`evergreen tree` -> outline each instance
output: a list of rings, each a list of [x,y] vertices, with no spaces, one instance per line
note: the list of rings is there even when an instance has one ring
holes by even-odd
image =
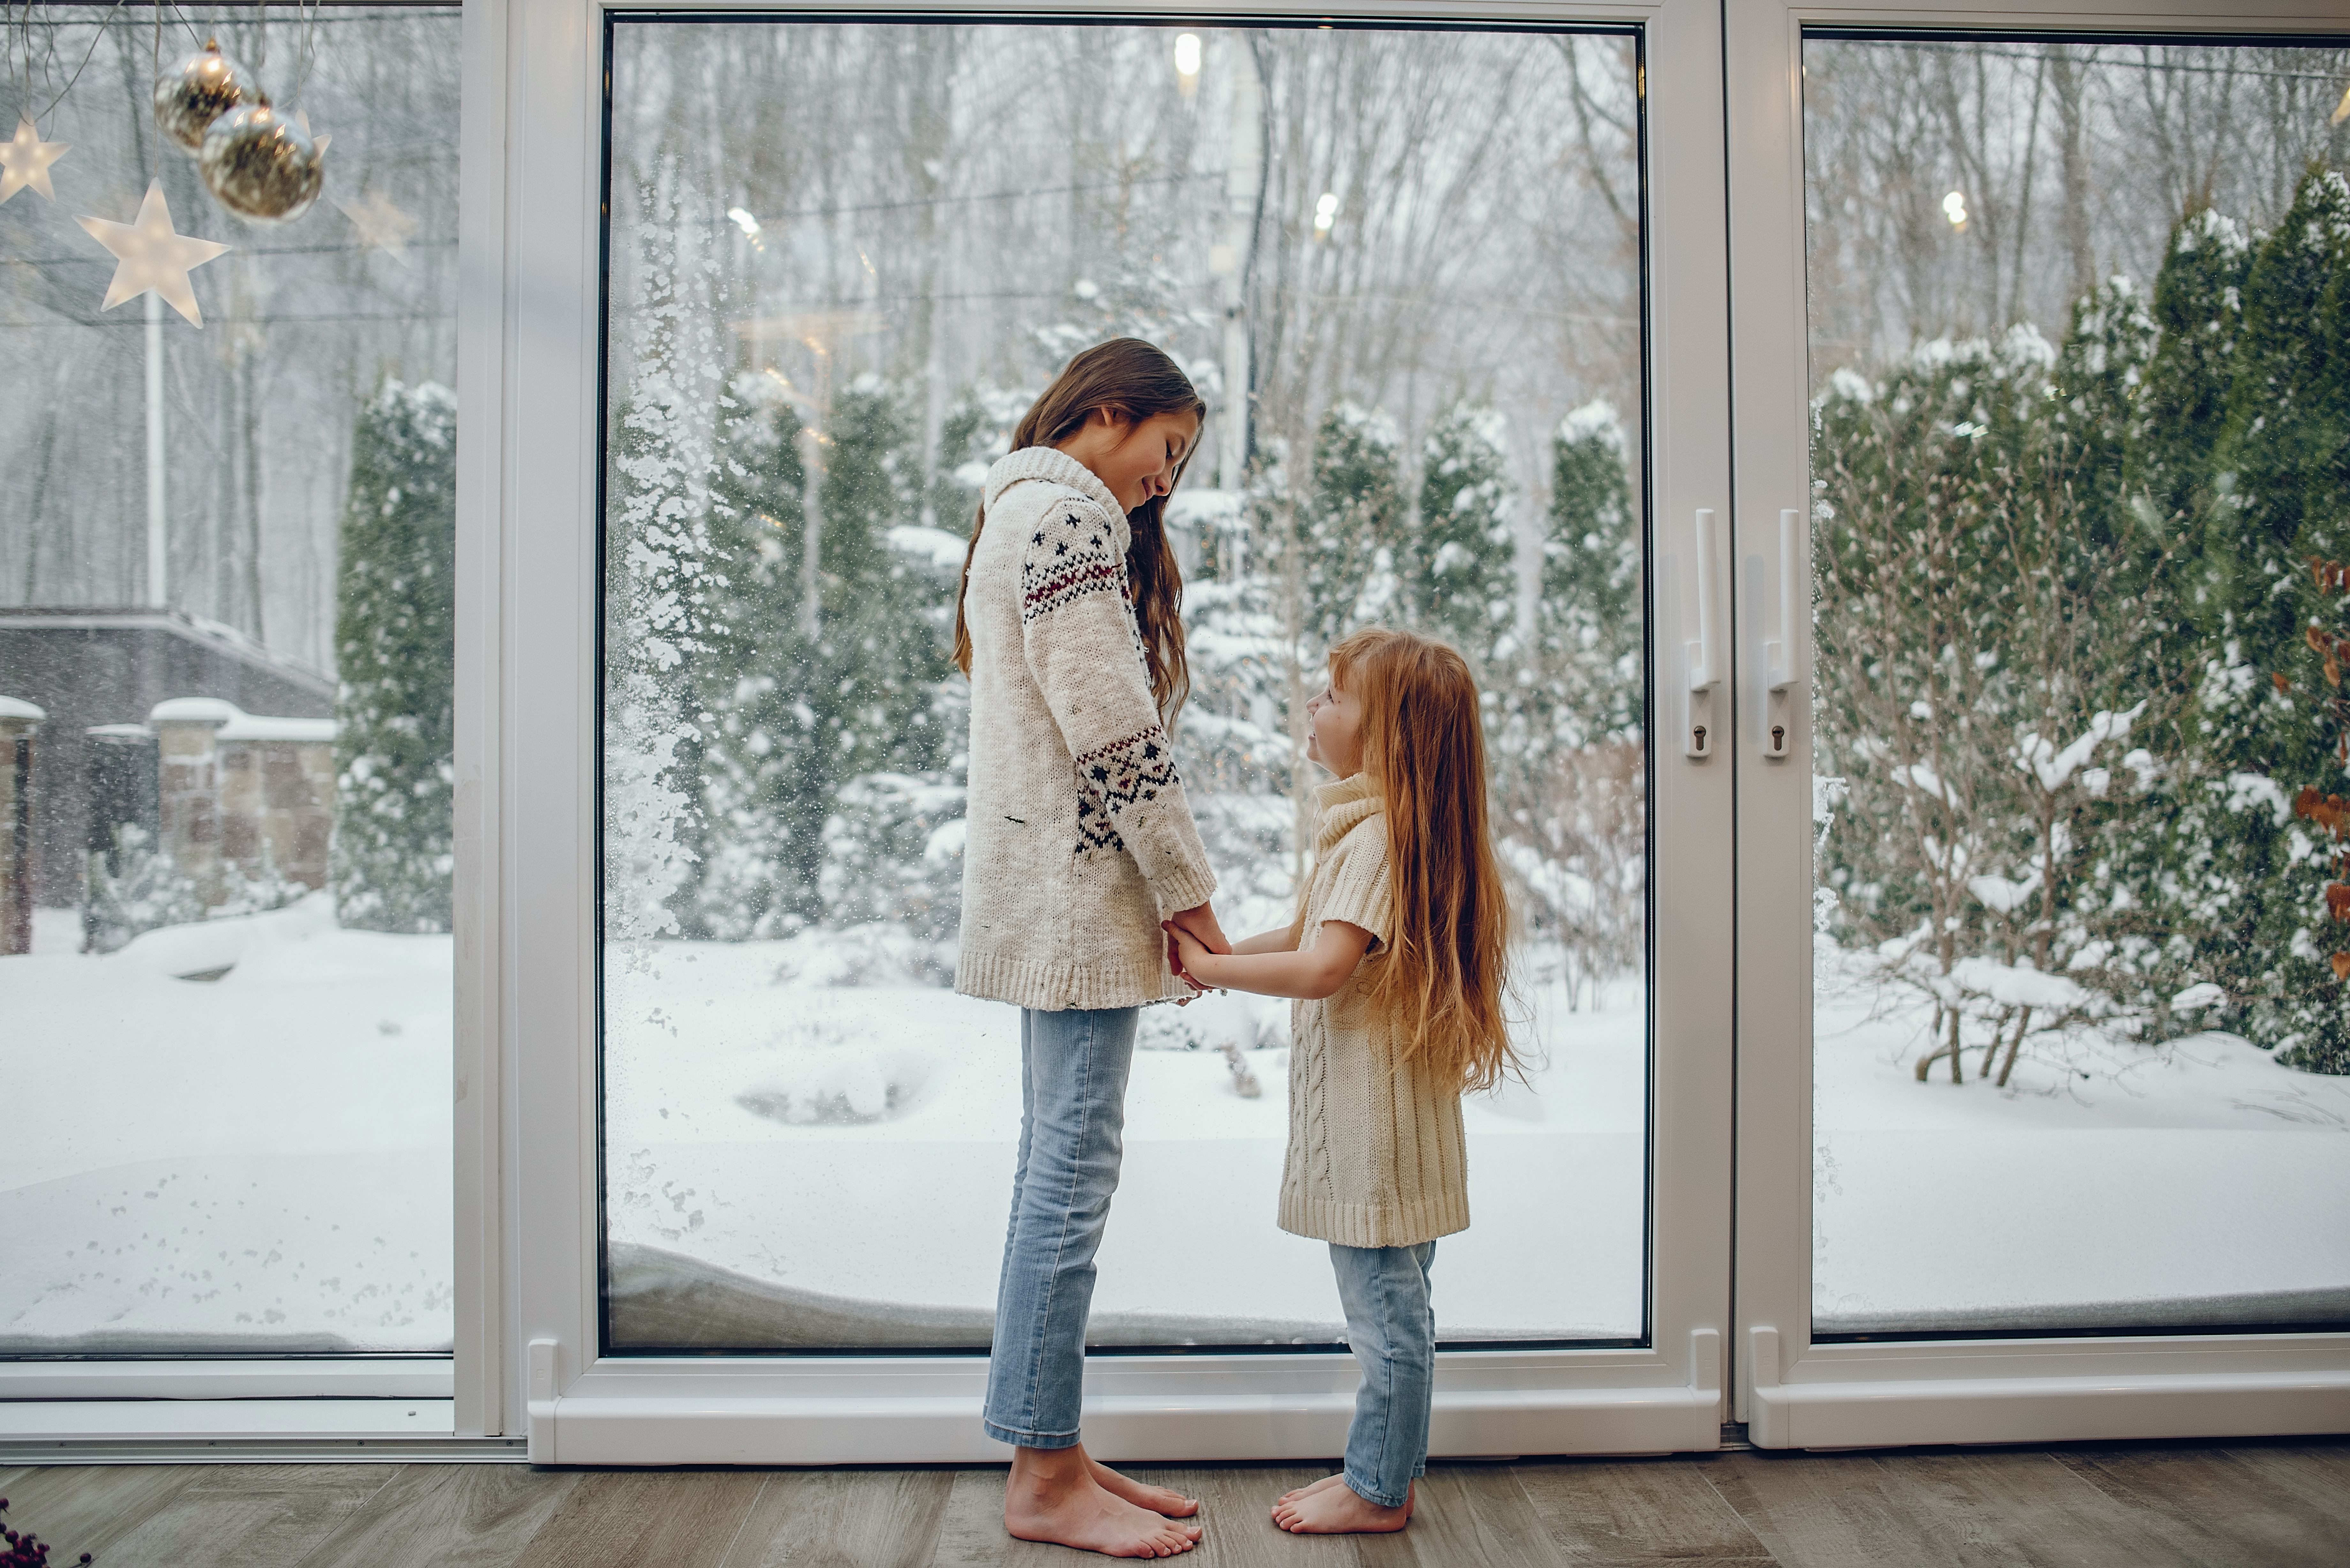
[[[2265,809],[2335,794],[2350,742],[2341,706],[2338,642],[2350,625],[2327,564],[2350,557],[2350,356],[2343,345],[2345,289],[2350,288],[2350,186],[2339,173],[2313,167],[2275,231],[2257,247],[2245,283],[2240,346],[2203,541],[2224,635],[2257,675],[2206,680],[2204,774],[2237,798]],[[2244,897],[2225,909],[2213,979],[2248,1004],[2242,1027],[2256,1043],[2279,1048],[2289,1063],[2327,1072],[2350,1072],[2350,993],[2332,953],[2350,946],[2338,921],[2350,907],[2331,891],[2335,853],[2277,809],[2267,823],[2253,810],[2238,812]]]
[[[1552,497],[1543,549],[1534,643],[1542,686],[1560,693],[1562,734],[1570,744],[1638,739],[1642,721],[1641,540],[1629,483],[1623,433],[1613,406],[1598,400],[1566,415],[1554,438]]]
[[[445,387],[387,381],[362,411],[354,435],[351,484],[341,530],[338,590],[338,811],[330,857],[339,919],[346,927],[407,932],[448,931],[452,867],[455,399]]]
[[[1314,452],[1312,486],[1297,518],[1302,630],[1314,659],[1360,624],[1393,615],[1396,560],[1405,524],[1399,437],[1393,421],[1383,413],[1341,400],[1320,421]]]
[[[1514,544],[1506,422],[1497,410],[1461,402],[1439,420],[1424,442],[1418,536],[1412,542],[1406,578],[1419,625],[1458,646],[1483,681],[1494,662],[1494,655],[1513,629],[1516,612]]]

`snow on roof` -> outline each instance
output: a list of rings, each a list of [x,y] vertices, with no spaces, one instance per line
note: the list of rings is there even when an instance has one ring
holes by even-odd
[[[27,701],[0,695],[0,719],[27,720],[36,722],[47,719],[46,711]]]
[[[181,698],[161,701],[150,711],[149,723],[184,722],[208,722],[217,724],[216,740],[331,742],[337,736],[337,721],[329,719],[249,715],[226,700],[205,698]]]
[[[86,736],[102,738],[127,738],[153,739],[153,732],[145,725],[139,723],[115,723],[86,727],[84,731]]]

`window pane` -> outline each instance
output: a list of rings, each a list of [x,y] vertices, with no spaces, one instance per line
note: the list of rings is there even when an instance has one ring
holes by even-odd
[[[1415,621],[1466,649],[1490,692],[1496,799],[1524,919],[1532,1085],[1468,1105],[1474,1230],[1445,1242],[1437,1311],[1451,1339],[1623,1340],[1644,1334],[1645,867],[1637,55],[1628,37],[1501,33],[619,20],[611,34],[604,629],[604,1105],[608,1345],[621,1349],[985,1345],[1020,1122],[1018,1012],[951,992],[961,895],[966,689],[948,662],[958,575],[983,477],[1029,404],[1075,349],[1123,334],[1163,344],[1219,410],[1173,504],[1193,681],[1176,745],[1236,934],[1288,922],[1310,770],[1295,742],[1330,640],[1365,620]],[[1274,1227],[1285,1120],[1287,1007],[1232,996],[1146,1011],[1093,1326],[1097,1344],[1330,1343],[1337,1313],[1324,1250]]]
[[[1814,1328],[1823,1335],[2276,1325],[2350,1321],[2350,834],[2341,804],[2350,722],[2338,667],[2350,661],[2344,343],[2350,304],[2349,51],[2328,46],[1814,38],[1804,47],[1817,611]]]
[[[233,7],[211,14],[210,36],[325,143],[323,194],[271,225],[233,215],[202,182],[197,158],[158,138],[153,70],[199,48],[207,34],[172,18],[60,5],[21,15],[38,160],[13,162],[0,214],[0,352],[9,389],[0,455],[0,801],[18,836],[0,842],[0,1072],[11,1127],[0,1164],[0,1354],[442,1352],[451,1346],[449,804],[458,18],[455,9],[333,7],[309,20]],[[176,300],[108,297],[129,275],[104,240],[167,210],[172,231],[203,242]],[[225,186],[249,208],[307,193]]]

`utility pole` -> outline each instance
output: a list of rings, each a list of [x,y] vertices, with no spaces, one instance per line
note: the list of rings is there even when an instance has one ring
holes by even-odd
[[[146,602],[151,607],[167,607],[167,549],[165,516],[165,442],[163,382],[162,298],[151,288],[145,295],[145,337],[147,556]]]

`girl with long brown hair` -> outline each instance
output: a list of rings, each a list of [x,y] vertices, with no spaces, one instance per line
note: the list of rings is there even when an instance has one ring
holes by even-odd
[[[1215,884],[1172,760],[1169,730],[1186,687],[1180,576],[1160,514],[1200,436],[1204,403],[1173,360],[1147,342],[1119,338],[1077,354],[1017,426],[1010,452],[989,470],[962,575],[954,658],[972,683],[963,902],[956,990],[1021,1007],[1024,1111],[984,1410],[984,1430],[1015,1448],[1004,1508],[1011,1533],[1121,1556],[1172,1556],[1199,1541],[1191,1499],[1128,1480],[1087,1456],[1079,1434],[1085,1338],[1097,1251],[1118,1175],[1125,1092],[1141,1005],[1191,994],[1171,968],[1163,924],[1185,929],[1202,950],[1229,950],[1208,903]]]
[[[1315,793],[1315,863],[1292,925],[1256,935],[1220,956],[1179,926],[1169,927],[1185,972],[1199,984],[1293,998],[1289,1136],[1277,1220],[1283,1229],[1329,1243],[1351,1346],[1364,1371],[1342,1472],[1276,1500],[1274,1521],[1295,1533],[1400,1530],[1409,1520],[1415,1479],[1425,1472],[1435,1334],[1429,1283],[1436,1240],[1469,1226],[1461,1097],[1516,1070],[1503,1009],[1510,913],[1486,818],[1486,774],[1477,690],[1465,660],[1450,646],[1407,631],[1358,630],[1331,651],[1328,687],[1309,703],[1308,756],[1338,776]]]

